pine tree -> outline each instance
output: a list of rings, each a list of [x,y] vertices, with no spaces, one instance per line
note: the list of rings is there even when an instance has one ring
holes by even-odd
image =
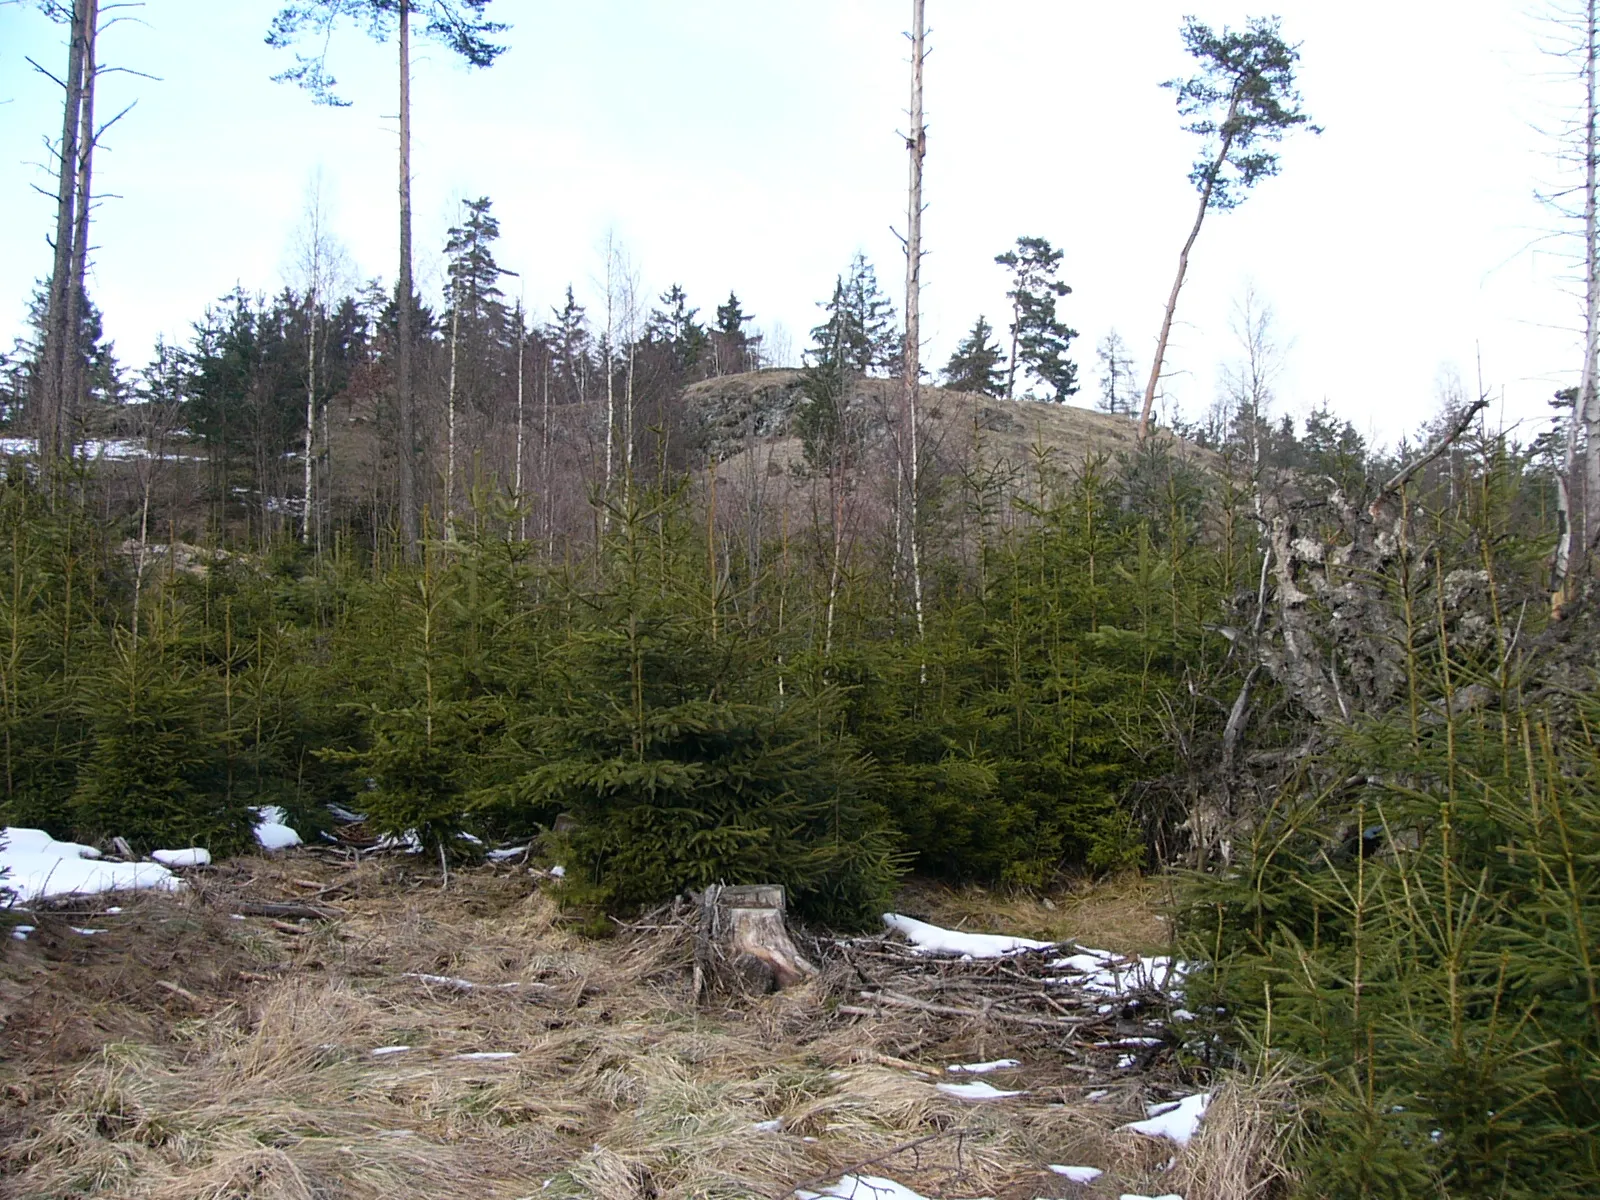
[[[995,397],[1003,393],[1004,385],[1002,364],[1005,358],[999,345],[991,342],[994,330],[984,317],[980,315],[971,331],[957,346],[944,370],[945,387]]]
[[[1011,332],[1012,346],[1006,386],[1007,398],[1015,398],[1018,367],[1025,367],[1036,379],[1052,391],[1048,398],[1058,403],[1076,392],[1077,365],[1067,357],[1071,342],[1078,335],[1057,318],[1056,300],[1071,293],[1071,288],[1056,278],[1065,252],[1055,250],[1046,239],[1030,236],[1018,237],[1016,249],[997,256],[995,262],[1011,271],[1012,286],[1008,293],[1013,305]]]

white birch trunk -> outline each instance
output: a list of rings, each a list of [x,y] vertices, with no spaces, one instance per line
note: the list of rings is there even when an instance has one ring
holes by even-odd
[[[925,58],[925,0],[913,0],[911,123],[907,144],[909,161],[905,344],[903,349],[905,438],[908,449],[907,516],[914,607],[919,644],[925,639],[925,627],[918,519],[920,478],[918,414],[920,383],[920,282],[923,170],[926,149],[926,135],[923,116],[923,69]],[[926,680],[926,663],[921,666],[922,680]]]

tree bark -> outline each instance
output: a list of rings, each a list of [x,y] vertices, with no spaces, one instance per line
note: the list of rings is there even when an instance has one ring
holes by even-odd
[[[785,889],[779,885],[711,886],[696,898],[700,907],[695,959],[695,992],[697,996],[712,982],[766,990],[787,988],[816,974],[816,968],[799,953],[787,931]]]
[[[444,508],[444,527],[446,540],[454,540],[455,535],[454,484],[456,449],[456,390],[459,335],[459,300],[452,304],[450,359],[447,392],[447,453]]]
[[[65,322],[66,338],[63,344],[63,379],[57,439],[59,453],[69,457],[73,451],[75,410],[86,404],[87,380],[81,336],[81,321],[87,310],[86,285],[87,254],[91,212],[93,154],[95,147],[94,105],[97,64],[98,0],[86,0],[83,33],[83,53],[76,177],[76,206],[70,279]]]
[[[69,377],[69,355],[78,338],[67,322],[76,220],[77,180],[87,22],[93,0],[75,0],[69,39],[68,69],[64,82],[63,129],[59,153],[57,212],[52,273],[47,303],[44,343],[36,388],[34,421],[40,461],[48,467],[59,456],[62,416]]]
[[[1202,189],[1201,199],[1194,223],[1180,254],[1176,277],[1168,299],[1144,396],[1137,436],[1138,441],[1143,442],[1148,433],[1150,416],[1164,361],[1179,294],[1185,279],[1189,258],[1214,195],[1216,178],[1226,164],[1233,137],[1233,124],[1238,101],[1235,96],[1222,126],[1223,138],[1219,153]]]
[[[402,541],[407,558],[414,558],[417,550],[418,522],[415,471],[414,399],[412,370],[413,328],[412,228],[411,199],[410,35],[409,26],[411,0],[399,0],[398,31],[400,86],[400,151],[399,160],[400,254],[398,295],[398,502]]]
[[[923,169],[927,143],[923,115],[923,69],[925,58],[925,0],[913,0],[913,42],[910,129],[907,144],[909,163],[905,343],[903,348],[904,440],[910,454],[907,487],[907,518],[914,606],[919,646],[925,638],[924,606],[918,521],[920,475],[918,413],[920,382],[920,282]],[[922,665],[921,674],[925,682],[926,664]]]
[[[1584,200],[1585,324],[1584,357],[1579,387],[1568,426],[1563,468],[1557,492],[1561,531],[1557,545],[1552,583],[1556,611],[1571,594],[1575,583],[1585,572],[1596,524],[1594,485],[1596,446],[1594,436],[1597,353],[1600,349],[1600,248],[1597,244],[1597,136],[1597,30],[1597,0],[1588,0],[1585,11],[1584,50],[1585,109],[1584,114]],[[1587,433],[1589,444],[1581,480],[1579,469],[1579,445]]]

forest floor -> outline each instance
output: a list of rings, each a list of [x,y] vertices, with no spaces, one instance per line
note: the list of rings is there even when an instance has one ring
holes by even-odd
[[[620,929],[608,939],[583,935],[534,870],[491,866],[452,874],[447,890],[412,859],[369,858],[358,865],[298,850],[279,857],[244,857],[201,872],[185,893],[95,897],[33,916],[27,939],[0,937],[0,1197],[257,1198],[600,1198],[781,1197],[855,1174],[891,1178],[927,1197],[1237,1196],[1270,1139],[1275,1099],[1240,1083],[1218,1085],[1202,1134],[1183,1148],[1119,1128],[1147,1116],[1147,1103],[1199,1090],[1168,1054],[1144,1056],[1136,1070],[1092,1071],[1061,1049],[1059,1032],[927,1012],[840,1013],[849,988],[837,969],[776,995],[691,999],[693,939],[678,927]],[[943,924],[1152,954],[1169,950],[1159,885],[1127,878],[1042,902],[915,886],[901,898],[902,910]],[[1010,1058],[1021,1065],[981,1077],[1017,1094],[977,1104],[937,1090],[949,1066]],[[237,898],[301,902],[318,892],[337,912],[326,922],[240,915]],[[1086,1185],[1049,1170],[1050,1164],[1094,1166],[1105,1173]]]

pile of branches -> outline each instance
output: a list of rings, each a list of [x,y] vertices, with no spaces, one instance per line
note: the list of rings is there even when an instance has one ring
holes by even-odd
[[[812,951],[835,980],[842,980],[847,999],[836,1011],[846,1015],[881,1016],[895,1012],[1004,1025],[1012,1039],[1030,1034],[1095,1071],[1146,1067],[1181,1044],[1170,1023],[1175,1001],[1167,981],[1138,960],[1093,953],[1116,978],[1115,988],[1105,988],[1103,975],[1064,960],[1086,952],[1068,943],[1040,950],[1025,950],[1000,958],[974,959],[932,955],[888,936],[818,941]]]

